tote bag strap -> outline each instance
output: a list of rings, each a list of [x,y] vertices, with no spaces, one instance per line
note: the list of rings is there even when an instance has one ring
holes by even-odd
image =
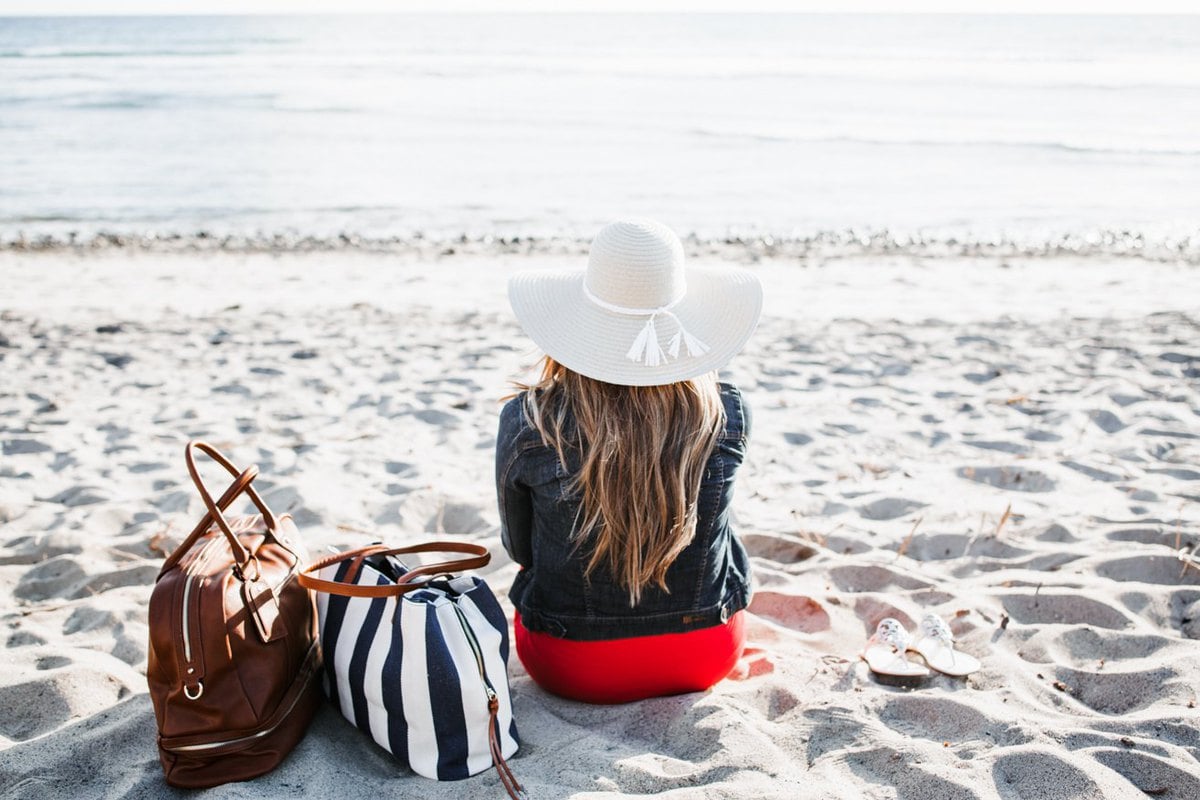
[[[499,708],[498,700],[493,692],[489,697],[489,728],[488,732],[490,749],[495,769],[503,786],[512,800],[527,800],[527,794],[513,773],[502,753],[502,749],[499,738],[497,717]]]
[[[314,561],[298,573],[299,584],[309,589],[343,596],[376,598],[398,596],[420,588],[424,582],[413,580],[425,576],[434,576],[480,568],[490,563],[491,556],[487,548],[480,545],[461,542],[436,541],[399,548],[391,548],[376,544],[334,554]],[[363,559],[372,555],[401,555],[419,553],[455,553],[467,555],[471,557],[433,563],[409,570],[394,583],[379,585],[363,585],[354,583]],[[348,561],[355,562],[343,581],[327,580],[316,577],[312,574],[331,565]]]

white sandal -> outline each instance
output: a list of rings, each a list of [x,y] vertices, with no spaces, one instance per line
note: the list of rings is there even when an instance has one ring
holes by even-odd
[[[872,671],[880,675],[904,678],[917,678],[929,675],[929,671],[925,666],[908,660],[904,653],[912,646],[908,633],[900,622],[893,618],[885,618],[878,625],[875,633],[871,636],[860,656]]]
[[[945,674],[958,677],[964,676],[981,668],[981,662],[974,657],[955,649],[953,645],[953,636],[947,624],[939,617],[933,614],[926,614],[920,621],[919,634],[915,641],[910,641],[906,647],[922,656],[927,664],[934,669]]]

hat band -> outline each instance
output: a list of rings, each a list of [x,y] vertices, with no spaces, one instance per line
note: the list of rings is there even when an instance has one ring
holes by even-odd
[[[668,355],[672,358],[678,358],[681,342],[686,348],[688,357],[697,357],[708,352],[711,348],[705,343],[686,331],[678,317],[669,310],[684,299],[685,291],[667,304],[652,308],[628,307],[610,303],[598,297],[590,291],[585,280],[582,285],[584,295],[593,304],[607,311],[628,316],[650,316],[646,323],[636,336],[626,356],[630,360],[651,367],[666,363]],[[665,353],[659,342],[654,320],[659,314],[665,314],[675,321],[678,330],[669,341]]]

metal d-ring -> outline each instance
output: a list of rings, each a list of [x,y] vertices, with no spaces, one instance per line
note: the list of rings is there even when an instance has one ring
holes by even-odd
[[[261,565],[256,556],[251,555],[247,560],[246,564],[253,563],[255,575],[252,579],[245,575],[244,565],[235,564],[232,569],[236,577],[242,582],[256,583],[260,580],[262,573]]]
[[[189,686],[185,684],[183,688],[185,696],[190,700],[196,700],[202,696],[204,690],[203,681],[197,681],[197,692],[193,695],[190,690]]]

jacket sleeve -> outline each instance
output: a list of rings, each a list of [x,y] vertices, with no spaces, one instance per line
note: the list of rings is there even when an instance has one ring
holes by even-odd
[[[511,558],[523,567],[530,567],[532,563],[532,498],[529,488],[519,481],[519,451],[516,447],[521,429],[522,413],[519,397],[508,403],[502,410],[497,438],[495,468],[502,543]]]
[[[731,384],[721,384],[721,393],[726,412],[726,424],[717,443],[717,447],[726,453],[736,458],[739,464],[744,459],[751,432],[752,420],[750,408],[737,387]]]

